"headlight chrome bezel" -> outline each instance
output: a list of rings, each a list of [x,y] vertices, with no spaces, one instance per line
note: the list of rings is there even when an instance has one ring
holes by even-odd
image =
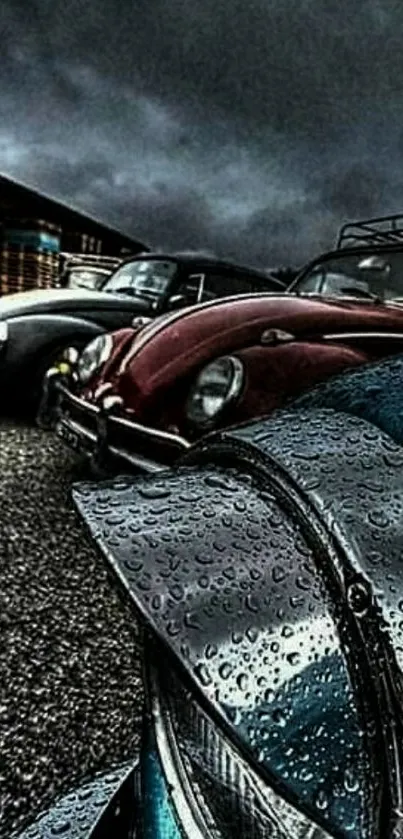
[[[207,431],[215,426],[222,414],[239,399],[245,383],[245,370],[243,362],[236,356],[229,355],[219,357],[204,367],[200,372],[190,390],[186,402],[185,410],[187,420],[193,427]],[[222,385],[226,388],[224,392],[215,396],[203,393],[203,388],[208,389],[209,385],[214,387],[214,383],[211,379],[214,375],[223,377]],[[206,411],[202,400],[208,398],[217,400],[217,408]],[[227,371],[223,373],[222,366],[227,367]],[[216,386],[221,386],[216,381]]]
[[[77,360],[75,370],[79,384],[83,386],[87,385],[93,377],[109,359],[113,350],[113,339],[110,334],[106,333],[97,336],[85,346]]]

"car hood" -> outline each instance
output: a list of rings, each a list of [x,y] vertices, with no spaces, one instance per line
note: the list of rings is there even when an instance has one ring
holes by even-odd
[[[130,375],[143,399],[151,396],[155,398],[159,391],[166,390],[181,377],[192,374],[194,369],[221,355],[236,352],[248,346],[261,344],[263,333],[268,329],[277,329],[293,335],[297,340],[329,333],[352,332],[403,332],[403,307],[339,299],[304,298],[286,294],[247,295],[203,304],[169,314],[159,321],[149,325],[135,336],[132,344],[121,361],[119,373]]]
[[[89,289],[39,289],[2,296],[0,300],[0,320],[26,315],[60,311],[72,311],[105,308],[128,309],[142,314],[150,312],[150,305],[147,301],[122,295],[93,291]]]
[[[363,746],[361,716],[351,687],[358,683],[356,654],[360,655],[368,695],[372,696],[369,657],[379,628],[369,604],[361,615],[360,632],[372,634],[372,642],[357,650],[349,634],[354,618],[347,593],[347,579],[362,580],[366,592],[370,584],[383,620],[382,636],[398,674],[403,672],[402,622],[398,620],[403,598],[401,567],[403,464],[402,450],[388,436],[361,419],[329,411],[281,411],[273,419],[214,435],[198,446],[200,461],[159,477],[74,486],[74,500],[103,553],[128,592],[139,615],[174,656],[222,726],[275,791],[339,837],[368,835],[350,832],[352,822],[361,826],[364,819],[362,791],[367,802],[373,793],[371,761]],[[334,556],[334,543],[341,549],[329,578],[323,571],[323,555]],[[307,539],[306,521],[325,523],[314,527]],[[230,456],[237,468],[222,465]],[[292,498],[295,514],[286,513]],[[370,720],[372,711],[368,705],[364,712]],[[342,787],[340,797],[333,792]]]

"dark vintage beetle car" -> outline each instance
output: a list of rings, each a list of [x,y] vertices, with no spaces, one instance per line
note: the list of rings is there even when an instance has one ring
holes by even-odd
[[[394,215],[348,223],[341,228],[336,243],[336,249],[318,257],[308,264],[289,285],[289,291],[298,294],[325,295],[336,296],[345,295],[381,301],[403,300],[403,215]]]
[[[93,839],[112,835],[117,839],[326,839],[401,839],[403,832],[403,586],[402,563],[403,525],[403,360],[403,355],[347,372],[323,384],[268,419],[215,433],[194,446],[174,469],[163,474],[76,485],[74,500],[94,539],[133,606],[143,632],[145,702],[140,753],[130,762],[90,781],[58,802],[23,834],[19,839]]]
[[[264,271],[194,253],[165,254],[161,253],[143,253],[127,259],[107,278],[98,291],[83,289],[38,290],[6,296],[0,300],[0,382],[4,407],[16,403],[37,407],[44,373],[65,348],[73,344],[81,348],[93,338],[131,324],[134,316],[153,318],[165,311],[179,308],[198,300],[215,298],[241,292],[282,290],[284,285]]]
[[[132,467],[156,471],[174,462],[178,455],[208,432],[267,414],[321,381],[347,368],[400,352],[403,348],[403,306],[358,299],[314,299],[283,294],[242,296],[200,305],[164,316],[152,323],[106,335],[89,344],[79,356],[72,348],[62,365],[51,369],[45,379],[44,394],[39,421],[57,428],[57,433],[70,445],[88,454],[103,467],[124,462]]]

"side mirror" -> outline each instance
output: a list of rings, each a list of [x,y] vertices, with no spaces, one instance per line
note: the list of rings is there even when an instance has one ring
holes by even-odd
[[[168,305],[167,303],[168,310],[173,310],[178,309],[186,305],[186,299],[185,295],[181,294],[171,296],[168,300]]]

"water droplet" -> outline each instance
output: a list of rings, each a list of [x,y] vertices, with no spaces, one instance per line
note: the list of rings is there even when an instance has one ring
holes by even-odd
[[[351,768],[347,768],[344,773],[344,786],[347,792],[356,792],[359,788],[359,783],[358,779],[355,775]]]
[[[323,811],[327,809],[329,804],[328,799],[326,794],[323,790],[319,790],[316,797],[315,802],[316,805],[318,809]]]
[[[304,597],[301,595],[298,596],[296,595],[289,597],[290,604],[293,609],[296,609],[303,606],[305,602]]]
[[[204,687],[207,687],[212,682],[212,678],[210,673],[208,669],[205,664],[202,663],[195,665],[194,672],[196,676]]]
[[[144,563],[143,560],[138,558],[133,557],[128,559],[124,560],[124,564],[127,568],[130,571],[136,573],[136,572],[140,572],[143,568]]]
[[[347,602],[350,609],[359,617],[363,616],[369,610],[371,595],[367,585],[361,582],[356,582],[351,584],[350,584],[347,590]]]
[[[274,709],[272,713],[272,718],[274,723],[279,726],[281,727],[285,727],[287,722],[287,719],[285,713],[280,709]]]
[[[257,613],[259,609],[258,603],[257,602],[253,595],[250,594],[249,593],[245,599],[245,604],[247,609],[252,612]]]
[[[173,620],[168,622],[166,628],[168,633],[170,637],[173,637],[177,636],[180,632],[180,628],[179,624],[175,621],[174,622]]]
[[[231,665],[227,662],[226,662],[220,666],[219,671],[219,675],[225,680],[229,678],[233,671],[233,666]]]
[[[194,613],[187,611],[184,616],[184,626],[191,629],[200,630],[201,626],[199,621]]]
[[[373,524],[379,528],[386,529],[389,525],[389,518],[384,510],[371,510],[368,514],[368,518],[371,524]]]
[[[311,588],[312,584],[311,580],[305,577],[299,576],[298,576],[296,580],[296,586],[302,590],[307,591]]]
[[[268,703],[272,703],[274,700],[276,695],[274,690],[271,688],[267,688],[264,694],[264,701]]]
[[[288,654],[287,653],[286,659],[290,665],[296,665],[300,660],[300,654],[297,652],[292,652]]]
[[[157,594],[152,598],[151,605],[151,606],[154,611],[158,611],[162,607],[163,601],[161,595]]]
[[[170,595],[177,601],[181,601],[184,597],[185,592],[183,586],[179,584],[175,584],[171,586],[170,586],[168,590]]]
[[[303,781],[308,782],[312,780],[314,776],[313,773],[310,768],[306,767],[303,767],[300,772],[299,775],[300,780]]]
[[[52,832],[55,836],[60,836],[66,833],[72,829],[72,824],[70,820],[64,820],[66,821],[55,823],[57,824],[52,824],[51,828]]]
[[[237,677],[236,681],[238,686],[241,691],[245,691],[247,687],[248,681],[248,675],[245,673],[240,673]]]
[[[282,567],[278,566],[274,566],[272,570],[272,576],[273,582],[277,584],[281,582],[285,579],[286,575],[286,573]]]
[[[151,484],[150,486],[141,486],[138,490],[139,494],[145,498],[154,500],[157,499],[170,497],[172,491],[166,487]]]
[[[232,493],[237,487],[235,483],[229,479],[222,476],[214,475],[207,475],[204,479],[205,484],[210,487],[220,489]]]

